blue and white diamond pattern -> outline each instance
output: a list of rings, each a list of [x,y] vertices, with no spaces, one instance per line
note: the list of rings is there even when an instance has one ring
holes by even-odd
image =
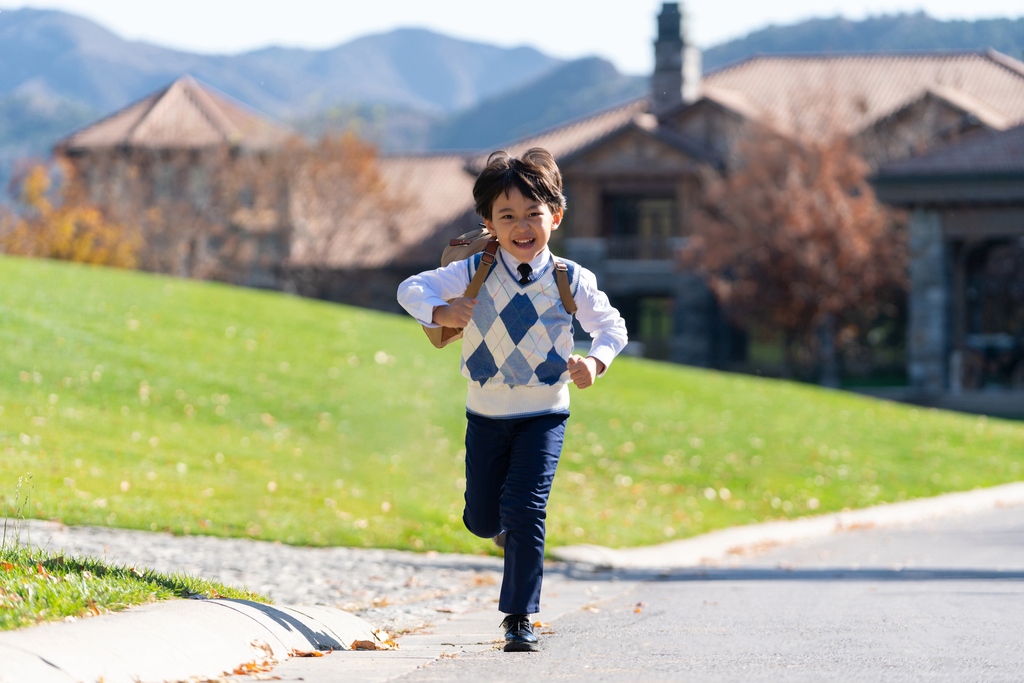
[[[505,273],[505,269],[496,267],[486,281],[474,312],[474,324],[466,329],[466,340],[474,350],[464,362],[470,378],[483,384],[490,382],[512,386],[536,383],[551,385],[558,383],[567,371],[565,360],[572,352],[571,317],[563,310],[554,278],[541,278],[539,285],[523,287]]]

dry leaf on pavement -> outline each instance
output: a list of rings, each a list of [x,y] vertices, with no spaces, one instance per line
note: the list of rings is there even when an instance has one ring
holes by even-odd
[[[396,650],[400,647],[385,630],[376,629],[372,634],[376,640],[355,640],[351,645],[352,650]]]

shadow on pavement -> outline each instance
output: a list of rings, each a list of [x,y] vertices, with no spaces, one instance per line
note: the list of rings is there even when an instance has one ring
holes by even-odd
[[[563,570],[546,571],[546,574],[561,573],[570,579],[597,581],[665,581],[688,582],[725,581],[889,581],[893,582],[982,580],[993,581],[1015,581],[1024,580],[1024,570],[1005,571],[978,569],[847,568],[788,569],[784,568],[721,568],[609,570],[590,567],[571,566]]]

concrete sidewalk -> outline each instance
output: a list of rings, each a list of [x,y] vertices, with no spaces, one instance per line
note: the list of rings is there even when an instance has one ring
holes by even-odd
[[[475,609],[450,616],[430,628],[401,637],[398,651],[363,652],[346,650],[354,640],[374,640],[373,627],[364,620],[337,609],[319,606],[279,607],[244,601],[220,600],[175,600],[67,623],[54,623],[0,634],[0,683],[68,683],[73,681],[136,682],[221,678],[248,663],[275,663],[273,674],[285,680],[343,680],[359,683],[387,681],[450,655],[499,649],[501,615],[494,609]],[[847,530],[894,526],[1024,504],[1024,482],[997,487],[799,520],[735,527],[691,539],[644,548],[614,550],[592,546],[553,549],[553,553],[571,563],[550,568],[546,576],[539,621],[550,622],[625,596],[671,568],[726,564],[782,545],[828,536]],[[333,650],[333,654],[315,658],[289,657],[290,651]],[[589,569],[612,567],[620,571],[594,574]]]

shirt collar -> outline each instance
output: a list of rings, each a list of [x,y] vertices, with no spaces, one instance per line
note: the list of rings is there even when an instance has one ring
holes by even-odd
[[[549,249],[546,246],[529,264],[533,272],[538,272],[544,268],[552,257]],[[518,272],[518,267],[521,262],[503,250],[499,250],[504,262],[510,271],[514,273]]]

